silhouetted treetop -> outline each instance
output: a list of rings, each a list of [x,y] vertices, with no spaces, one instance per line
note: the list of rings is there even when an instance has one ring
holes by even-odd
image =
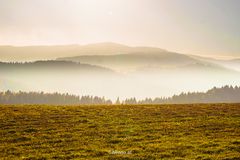
[[[235,87],[231,86],[225,86],[221,88],[214,87],[206,92],[195,92],[183,93],[167,98],[164,97],[152,99],[151,98],[147,98],[143,100],[138,100],[135,98],[128,98],[122,101],[120,101],[118,97],[115,104],[153,104],[171,104],[204,103],[240,103],[240,87],[236,86]],[[21,92],[23,91],[15,92],[8,91],[4,92],[0,92],[0,104],[46,104],[67,105],[88,104],[92,105],[103,104],[112,104],[112,100],[106,100],[105,97],[89,96],[79,96],[68,94],[53,93],[33,92]]]

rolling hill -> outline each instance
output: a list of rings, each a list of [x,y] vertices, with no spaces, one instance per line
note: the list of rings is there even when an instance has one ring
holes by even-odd
[[[189,57],[191,57],[197,59],[195,60],[200,60],[200,61],[209,63],[219,65],[226,68],[237,71],[240,71],[240,59],[232,59],[228,60],[230,59],[227,60],[219,59],[204,57],[193,55]]]
[[[162,51],[164,50],[158,48],[144,47],[131,47],[115,43],[96,43],[98,44],[78,45],[67,45],[45,46],[0,46],[0,61],[27,61],[46,60],[55,59],[61,57],[85,55],[108,55],[123,54],[131,52],[146,51]]]
[[[167,52],[163,51],[157,52],[148,51],[150,52],[137,52],[125,54],[111,55],[96,55],[80,56],[74,57],[60,58],[57,60],[63,60],[70,61],[79,62],[97,65],[111,68],[117,70],[123,71],[134,70],[145,67],[159,67],[164,68],[181,66],[189,64],[195,63],[198,61],[187,56],[175,53]]]
[[[129,72],[134,73],[145,72],[149,73],[153,72],[154,73],[158,72],[162,73],[167,72],[171,73],[173,71],[182,72],[180,71],[187,72],[216,72],[221,73],[219,72],[226,73],[237,73],[238,70],[234,70],[233,68],[227,66],[222,63],[204,59],[203,57],[197,57],[171,52],[157,48],[145,47],[130,47],[124,46],[117,44],[106,44],[105,42],[104,46],[109,46],[112,50],[112,54],[104,55],[99,55],[97,51],[97,55],[82,55],[70,57],[62,57],[56,60],[60,60],[85,63],[110,68],[116,71],[120,72],[129,73]],[[100,47],[99,51],[102,51],[103,44],[95,44],[94,47]],[[237,62],[231,62],[236,64]],[[118,53],[118,49],[120,49]]]
[[[0,72],[10,72],[25,71],[23,72],[32,71],[36,71],[57,72],[65,72],[63,71],[72,72],[94,72],[109,73],[113,73],[113,71],[109,69],[102,67],[94,65],[78,63],[74,62],[66,61],[60,61],[50,60],[48,61],[38,61],[32,62],[18,63],[14,63],[0,62]]]
[[[240,71],[240,64],[239,59],[227,60],[220,60],[196,56],[186,55],[167,51],[159,48],[149,47],[132,47],[120,44],[108,42],[106,43],[102,43],[83,45],[69,45],[47,46],[25,46],[21,47],[11,46],[0,46],[0,61],[9,61],[11,62],[52,60],[56,59],[58,60],[79,62],[88,64],[92,65],[96,65],[113,69],[117,71],[129,72],[130,71],[149,70],[154,69],[152,70],[166,69],[185,68],[191,67],[195,68],[200,66],[201,68],[208,66],[208,68],[217,68],[217,70],[224,70],[224,68],[231,70]]]

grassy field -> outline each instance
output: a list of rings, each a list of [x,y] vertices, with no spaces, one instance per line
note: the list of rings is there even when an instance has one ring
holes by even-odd
[[[138,160],[143,159],[149,160],[154,159],[222,159],[235,160],[240,159],[240,104],[202,104],[200,105],[164,105],[108,106],[0,106],[0,159],[110,159],[114,160],[121,159],[134,159]]]

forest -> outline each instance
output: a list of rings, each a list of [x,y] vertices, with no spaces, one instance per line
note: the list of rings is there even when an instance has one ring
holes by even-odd
[[[105,97],[91,96],[87,95],[83,96],[72,95],[67,93],[66,94],[56,93],[32,92],[21,92],[23,91],[15,92],[8,91],[4,92],[0,92],[0,104],[40,104],[63,105],[76,105],[87,104],[92,105],[97,104],[95,105],[102,104],[108,105],[115,104],[176,104],[199,103],[240,103],[240,87],[236,86],[235,87],[231,86],[223,86],[225,87],[218,88],[214,87],[206,92],[196,92],[182,93],[178,95],[175,95],[171,97],[160,97],[152,99],[153,98],[147,98],[143,100],[138,100],[135,98],[130,98],[123,100],[118,99],[114,102],[109,99],[105,99]]]

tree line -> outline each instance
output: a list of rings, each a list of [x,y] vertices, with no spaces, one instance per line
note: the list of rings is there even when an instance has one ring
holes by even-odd
[[[107,100],[103,97],[83,96],[82,97],[74,95],[68,94],[53,93],[35,92],[21,92],[23,91],[15,92],[8,91],[4,92],[0,92],[0,104],[38,104],[67,105],[87,104],[112,104],[112,102],[111,100]]]
[[[206,92],[194,92],[182,93],[178,95],[175,95],[171,97],[165,98],[166,97],[151,99],[152,98],[147,98],[144,100],[138,101],[138,104],[178,104],[197,103],[240,103],[240,87],[236,86],[235,87],[226,85],[226,86],[219,88],[214,87]]]
[[[103,97],[91,96],[79,96],[68,94],[53,93],[35,92],[21,92],[23,91],[15,92],[8,91],[4,92],[0,92],[0,104],[38,104],[71,105],[76,105],[87,104],[92,105],[103,104],[105,105],[118,104],[170,104],[205,103],[240,103],[240,87],[224,86],[225,87],[218,88],[214,87],[206,92],[196,92],[182,93],[178,95],[175,95],[171,97],[164,97],[152,99],[153,98],[147,98],[143,100],[138,100],[135,98],[129,98],[121,101],[119,98],[114,102],[110,100]]]

